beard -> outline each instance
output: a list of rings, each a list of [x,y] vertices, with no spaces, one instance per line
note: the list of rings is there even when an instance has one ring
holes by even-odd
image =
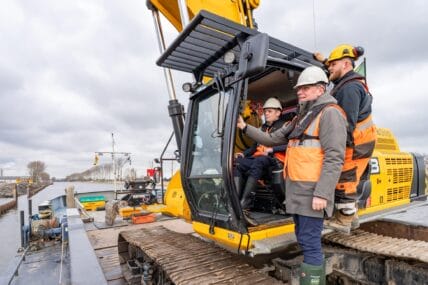
[[[340,78],[340,75],[338,71],[336,71],[334,72],[329,74],[329,79],[330,81],[334,81]]]

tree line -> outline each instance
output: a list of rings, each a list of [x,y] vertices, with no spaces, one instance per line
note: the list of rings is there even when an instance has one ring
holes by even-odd
[[[34,183],[43,182],[49,182],[50,180],[50,176],[46,171],[46,164],[42,161],[32,161],[27,164],[27,166],[28,172],[30,177]]]
[[[124,180],[122,179],[130,180],[134,180],[136,177],[136,170],[133,168],[128,168],[123,171],[123,167],[126,161],[125,160],[117,159],[115,167],[117,171],[114,171],[113,165],[112,163],[108,163],[94,166],[86,170],[68,175],[65,179],[67,181],[109,181],[114,179],[115,172],[116,172],[116,180]],[[27,164],[28,172],[31,180],[35,183],[42,182],[49,182],[51,179],[50,175],[45,171],[47,167],[45,162],[41,161],[32,161]],[[51,180],[56,180],[53,176]]]

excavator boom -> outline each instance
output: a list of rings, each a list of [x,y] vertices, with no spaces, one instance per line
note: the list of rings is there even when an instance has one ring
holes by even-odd
[[[151,10],[156,9],[179,31],[183,31],[183,24],[192,19],[202,10],[208,11],[214,14],[219,15],[232,21],[248,27],[253,28],[254,26],[252,15],[252,10],[257,8],[259,5],[259,0],[182,0],[177,1],[165,0],[150,0],[146,3]],[[183,13],[184,6],[185,4],[189,19],[183,20],[179,10]]]

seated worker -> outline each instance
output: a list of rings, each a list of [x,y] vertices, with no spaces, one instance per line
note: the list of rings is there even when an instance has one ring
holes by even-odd
[[[236,153],[237,175],[246,180],[243,190],[239,189],[241,207],[245,210],[247,210],[251,207],[252,199],[252,192],[255,192],[257,188],[257,181],[266,175],[270,175],[269,170],[273,167],[278,166],[279,162],[284,163],[286,145],[272,147],[268,147],[255,143],[253,146],[247,149],[242,153]],[[282,106],[279,100],[275,98],[269,98],[263,106],[263,110],[265,118],[265,122],[261,127],[262,131],[270,133],[282,127],[285,122],[285,120],[281,118]]]

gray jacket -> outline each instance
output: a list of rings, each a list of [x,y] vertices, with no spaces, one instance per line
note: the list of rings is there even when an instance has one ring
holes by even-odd
[[[299,182],[293,181],[287,177],[286,180],[286,209],[288,214],[296,214],[313,217],[318,217],[331,216],[333,211],[335,187],[339,179],[344,161],[346,142],[346,120],[340,112],[340,111],[334,108],[325,108],[321,116],[319,131],[319,137],[321,146],[324,152],[324,156],[321,174],[320,178],[318,182]],[[267,146],[280,145],[288,142],[287,138],[293,128],[293,124],[285,124],[283,127],[272,133],[267,134],[252,126],[248,125],[245,133],[257,142]],[[326,93],[316,100],[306,103],[300,115],[301,118],[314,107],[321,104],[330,103],[336,103],[336,100],[330,95]],[[312,210],[312,200],[314,196],[323,198],[327,200],[327,207],[324,212]]]

